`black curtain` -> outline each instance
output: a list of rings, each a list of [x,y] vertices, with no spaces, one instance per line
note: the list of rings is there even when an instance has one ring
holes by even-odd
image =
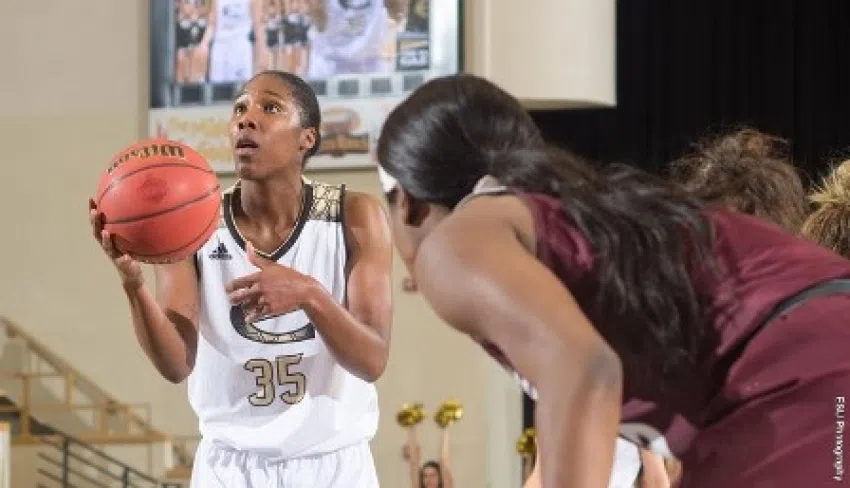
[[[686,152],[692,142],[705,133],[743,124],[789,139],[793,145],[796,163],[811,179],[823,173],[830,162],[849,153],[850,145],[850,0],[618,0],[617,5],[617,108],[531,113],[550,142],[566,146],[596,162],[627,162],[657,173],[663,172],[668,162]],[[532,404],[527,397],[523,424],[532,426]]]

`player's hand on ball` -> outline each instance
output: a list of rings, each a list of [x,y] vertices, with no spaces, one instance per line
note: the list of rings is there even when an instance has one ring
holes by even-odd
[[[128,255],[121,252],[115,246],[111,235],[104,228],[103,214],[99,212],[93,199],[89,199],[89,205],[90,221],[94,237],[98,242],[103,250],[110,258],[118,271],[123,283],[129,285],[134,285],[141,284],[143,279],[142,270],[140,264]]]
[[[266,316],[283,314],[291,312],[299,308],[307,295],[311,287],[315,286],[315,282],[312,278],[287,267],[259,256],[249,241],[245,249],[250,262],[260,270],[253,274],[238,278],[230,282],[226,287],[231,303],[242,307],[247,322],[252,322]]]

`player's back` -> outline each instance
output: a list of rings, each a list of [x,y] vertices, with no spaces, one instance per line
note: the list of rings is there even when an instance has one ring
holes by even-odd
[[[271,458],[294,458],[329,452],[373,438],[377,428],[378,416],[377,394],[373,385],[356,377],[339,365],[306,314],[301,310],[249,324],[245,322],[241,309],[230,305],[224,286],[233,279],[258,271],[247,260],[244,240],[234,223],[232,208],[234,195],[240,191],[238,185],[223,193],[223,224],[197,254],[200,277],[201,307],[197,359],[189,383],[190,401],[199,418],[201,433],[205,438],[234,449],[260,452]],[[345,298],[347,249],[342,217],[344,188],[308,182],[305,186],[304,207],[291,235],[269,258],[318,280],[339,303]]]

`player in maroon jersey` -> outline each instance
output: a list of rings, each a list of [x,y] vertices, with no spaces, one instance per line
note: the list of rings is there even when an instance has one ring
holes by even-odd
[[[706,204],[673,185],[632,168],[616,166],[601,174],[566,152],[547,147],[529,116],[515,99],[483,78],[461,75],[435,79],[422,86],[388,116],[379,139],[377,154],[397,247],[419,290],[446,322],[475,340],[505,366],[519,374],[538,395],[536,416],[543,487],[606,487],[610,476],[615,437],[619,434],[660,453],[678,457],[683,463],[682,487],[818,487],[844,477],[842,432],[844,399],[850,392],[850,261],[761,220]]]

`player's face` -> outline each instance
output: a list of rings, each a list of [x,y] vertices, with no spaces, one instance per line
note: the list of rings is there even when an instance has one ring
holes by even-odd
[[[439,474],[436,468],[429,466],[424,468],[422,474],[422,482],[423,488],[439,488]]]
[[[301,128],[297,107],[291,97],[289,88],[285,82],[272,75],[263,75],[252,80],[234,102],[230,125],[230,140],[234,153],[237,175],[243,179],[260,179],[285,171],[301,170],[304,154],[314,141],[314,130]]]
[[[406,191],[397,185],[391,197],[390,212],[390,222],[394,242],[401,258],[411,275],[415,278],[414,269],[414,264],[421,243],[431,232],[439,222],[449,214],[449,209],[417,200],[409,195]]]

